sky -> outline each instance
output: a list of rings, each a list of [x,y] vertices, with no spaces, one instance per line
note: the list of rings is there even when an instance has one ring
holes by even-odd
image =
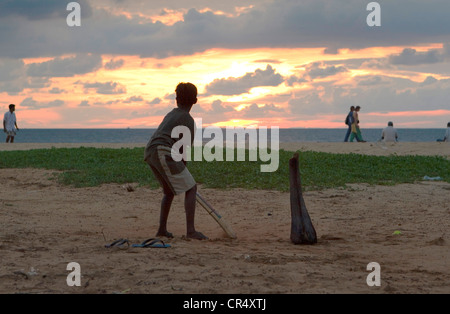
[[[66,18],[73,12],[66,9],[71,0],[0,0],[0,107],[6,112],[10,103],[15,104],[19,128],[155,128],[169,111],[176,106],[175,89],[179,82],[191,82],[198,87],[198,102],[190,112],[194,118],[201,118],[204,126],[261,126],[287,128],[346,128],[344,121],[351,105],[362,107],[359,115],[361,128],[382,128],[391,120],[397,128],[445,128],[450,119],[450,0],[414,0],[376,1],[380,9],[380,26],[368,26],[367,19],[373,11],[366,8],[371,1],[361,0],[79,0],[81,26],[69,26]]]

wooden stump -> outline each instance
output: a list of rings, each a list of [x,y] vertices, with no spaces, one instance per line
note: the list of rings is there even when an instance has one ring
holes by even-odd
[[[291,213],[291,232],[290,239],[295,244],[312,244],[317,243],[317,237],[316,232],[309,215],[303,198],[302,191],[299,167],[299,157],[298,153],[295,153],[293,158],[289,160],[290,193]]]

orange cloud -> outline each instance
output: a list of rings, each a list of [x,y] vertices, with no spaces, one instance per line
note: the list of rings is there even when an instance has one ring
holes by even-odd
[[[450,110],[431,110],[427,111],[404,111],[398,112],[380,113],[374,112],[365,114],[368,116],[379,117],[428,117],[447,116],[445,115],[450,116]]]

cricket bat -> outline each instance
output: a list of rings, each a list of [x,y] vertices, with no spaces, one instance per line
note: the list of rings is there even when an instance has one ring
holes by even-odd
[[[238,238],[237,237],[235,233],[230,226],[226,223],[224,219],[207,201],[197,192],[196,197],[197,202],[211,215],[226,233],[230,238],[234,239]]]

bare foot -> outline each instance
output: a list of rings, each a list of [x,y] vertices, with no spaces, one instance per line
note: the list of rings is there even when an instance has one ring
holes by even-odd
[[[156,237],[162,237],[173,238],[173,234],[167,231],[163,232],[158,232],[156,235]]]
[[[188,238],[200,240],[208,240],[208,237],[207,237],[200,232],[195,232],[193,233],[188,233],[186,237]]]

